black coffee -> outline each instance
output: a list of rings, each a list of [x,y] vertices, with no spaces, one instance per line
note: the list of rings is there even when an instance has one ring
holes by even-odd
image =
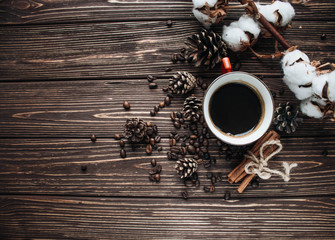
[[[242,135],[251,131],[256,127],[260,120],[262,113],[262,108],[260,100],[256,93],[249,87],[239,83],[229,83],[216,90],[211,99],[209,107],[210,115],[213,122],[222,132],[229,134],[238,135]]]

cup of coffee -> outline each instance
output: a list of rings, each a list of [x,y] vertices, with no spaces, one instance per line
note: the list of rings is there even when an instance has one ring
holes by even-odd
[[[245,145],[253,142],[259,139],[268,129],[272,122],[274,110],[274,103],[271,92],[265,84],[255,76],[248,73],[235,71],[222,75],[215,79],[208,88],[203,101],[203,110],[206,123],[210,129],[219,139],[228,144],[235,145]]]

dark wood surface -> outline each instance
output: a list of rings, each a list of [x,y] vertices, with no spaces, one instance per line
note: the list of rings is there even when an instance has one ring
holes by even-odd
[[[335,217],[335,123],[328,120],[321,120],[304,117],[296,133],[290,135],[282,134],[283,151],[272,160],[272,165],[279,168],[282,161],[297,162],[299,166],[293,171],[291,181],[285,184],[278,176],[261,182],[258,188],[248,187],[242,195],[236,192],[237,184],[231,185],[226,181],[217,182],[215,193],[205,193],[202,187],[211,185],[205,174],[209,172],[220,173],[224,176],[238,164],[238,160],[226,161],[224,156],[218,155],[215,139],[211,135],[209,152],[217,159],[217,164],[209,169],[199,166],[200,187],[186,187],[178,178],[174,170],[174,162],[167,159],[169,133],[174,129],[169,117],[170,112],[182,110],[183,97],[174,98],[171,105],[160,111],[156,117],[151,117],[148,112],[164,98],[161,88],[167,86],[169,77],[176,71],[187,71],[204,78],[208,84],[221,73],[219,68],[206,72],[187,63],[171,63],[170,56],[182,48],[187,37],[199,30],[201,26],[192,16],[190,0],[170,1],[85,1],[5,0],[0,3],[0,239],[238,239],[262,238],[269,239],[305,238],[335,239]],[[312,0],[294,4],[296,12],[292,27],[283,34],[288,41],[307,53],[311,59],[334,62],[335,40],[335,3],[331,0]],[[157,124],[162,140],[163,151],[147,156],[143,145],[133,151],[127,144],[127,159],[120,158],[118,142],[112,138],[115,133],[122,133],[125,120],[130,117],[138,117]],[[240,70],[253,73],[262,79],[276,95],[275,104],[288,101],[299,104],[283,82],[279,60],[257,60],[249,51],[239,54],[242,64]],[[156,159],[163,168],[160,183],[149,182],[150,159]],[[258,42],[255,48],[258,52],[273,53],[273,39],[265,39]],[[158,89],[148,89],[147,74],[157,75]],[[225,23],[238,18],[242,11],[234,9],[229,14]],[[125,99],[131,103],[131,110],[125,111],[121,105]],[[202,100],[204,91],[197,87],[194,94]],[[190,198],[183,200],[180,193],[187,190]],[[232,198],[227,201],[222,198],[228,190]],[[97,140],[94,144],[90,139],[91,134],[96,134]],[[173,19],[173,26],[169,28],[165,22]],[[87,172],[80,171],[82,164],[87,166]],[[326,41],[319,38],[323,33],[327,34]],[[238,1],[231,1],[233,5],[238,5]],[[322,155],[326,149],[329,155]],[[222,32],[219,26],[215,31]],[[164,71],[169,67],[171,72]]]

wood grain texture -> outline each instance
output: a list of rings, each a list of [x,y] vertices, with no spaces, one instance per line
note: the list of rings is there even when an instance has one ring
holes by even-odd
[[[35,197],[31,196],[0,196],[0,214],[5,218],[0,218],[2,228],[1,235],[6,239],[18,238],[23,239],[121,239],[252,239],[333,239],[335,235],[335,198],[292,198],[270,199],[247,199],[226,201],[219,199],[212,200],[154,199],[138,199],[120,198],[116,199],[104,198]]]
[[[335,170],[333,166],[335,159],[335,137],[323,138],[294,138],[282,139],[283,149],[271,162],[270,168],[282,169],[281,163],[285,161],[289,163],[296,162],[299,166],[293,170],[291,181],[286,183],[279,177],[274,177],[267,181],[261,181],[259,189],[248,187],[242,195],[236,192],[238,184],[231,185],[226,181],[215,183],[216,189],[214,193],[205,193],[202,187],[211,185],[210,180],[206,178],[207,172],[214,172],[223,174],[225,180],[228,173],[240,162],[237,158],[232,161],[226,161],[224,156],[219,156],[217,146],[211,140],[209,150],[211,156],[217,158],[217,164],[208,169],[201,165],[198,170],[201,187],[186,187],[177,175],[174,169],[175,162],[167,159],[166,153],[169,149],[168,139],[163,139],[160,144],[163,148],[162,152],[155,151],[149,157],[145,152],[145,144],[134,150],[127,144],[125,148],[127,152],[127,159],[120,158],[120,148],[118,142],[112,139],[98,139],[94,144],[88,139],[0,139],[0,193],[5,194],[37,194],[83,196],[162,197],[162,198],[179,197],[182,191],[188,189],[191,198],[222,198],[227,190],[231,191],[233,197],[242,198],[246,197],[311,196],[335,194]],[[160,183],[150,182],[148,178],[151,167],[150,163],[151,159],[156,159],[163,169]],[[80,171],[82,164],[87,166],[87,172]],[[322,156],[324,149],[328,149],[328,156]]]
[[[169,29],[163,21],[100,23],[90,23],[37,26],[7,26],[1,28],[0,44],[0,81],[23,80],[46,80],[61,79],[65,80],[78,79],[134,78],[142,78],[148,74],[153,74],[166,77],[170,75],[164,72],[165,68],[169,67],[175,70],[189,71],[193,73],[205,73],[204,69],[196,69],[191,64],[185,63],[173,64],[170,59],[171,55],[183,48],[187,37],[199,31],[201,26],[194,21],[183,21],[179,20]],[[292,29],[286,31],[284,35],[286,39],[294,45],[299,45],[301,50],[306,52],[310,58],[323,62],[334,61],[332,54],[335,50],[335,37],[333,29],[335,22],[315,21],[316,22],[295,21]],[[282,77],[282,71],[278,60],[261,60],[254,59],[252,53],[248,51],[239,55],[243,66],[241,70],[260,75]],[[261,53],[274,53],[273,39],[263,39],[255,46],[255,50]],[[220,72],[219,67],[203,75],[218,76]],[[327,40],[319,39],[322,33],[327,33]]]
[[[159,19],[163,20],[170,19],[176,19],[193,20],[192,9],[193,4],[190,0],[157,1],[141,0],[143,1],[121,0],[115,0],[103,1],[99,0],[89,1],[78,0],[72,1],[59,0],[55,1],[37,0],[2,0],[0,4],[2,11],[0,18],[0,24],[20,24],[43,23],[47,23],[95,21],[123,21],[146,20]],[[335,20],[333,13],[335,5],[332,0],[313,0],[311,1],[301,1],[301,4],[293,4],[296,12],[295,20],[310,20],[323,18],[326,20]],[[227,19],[238,18],[244,10],[230,10]],[[263,0],[259,3],[265,4],[269,4],[272,0]],[[239,5],[238,1],[230,1],[230,5]]]
[[[93,133],[101,137],[111,137],[116,133],[122,133],[126,119],[136,117],[151,121],[157,125],[161,135],[167,137],[174,128],[169,115],[173,111],[182,111],[184,99],[182,96],[174,98],[171,105],[161,110],[154,118],[148,113],[165,98],[165,94],[160,88],[167,87],[168,79],[157,79],[158,89],[149,89],[146,77],[142,79],[127,80],[71,81],[27,82],[0,83],[0,137],[64,137],[69,138],[88,137]],[[303,122],[292,136],[335,136],[335,123],[329,120],[304,117]],[[280,78],[263,78],[264,81],[277,96],[275,102],[276,107],[280,102],[290,101],[298,105],[299,103]],[[199,99],[203,98],[204,91],[197,87],[194,93]],[[131,105],[131,110],[125,111],[121,105],[126,99]],[[282,97],[279,93],[281,89],[285,90]],[[213,79],[207,78],[206,82],[210,83]],[[179,133],[186,133],[182,128]]]

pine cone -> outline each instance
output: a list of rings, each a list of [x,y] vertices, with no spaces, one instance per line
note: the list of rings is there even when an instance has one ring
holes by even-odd
[[[197,171],[198,165],[197,161],[192,158],[182,158],[184,159],[179,159],[176,163],[175,168],[177,171],[177,172],[181,179],[190,177]]]
[[[174,94],[185,94],[189,92],[195,88],[196,84],[196,79],[191,73],[185,72],[176,72],[178,73],[174,75],[173,74],[172,79],[169,80],[169,92],[170,92]]]
[[[295,107],[292,103],[288,102],[285,104],[279,104],[279,107],[276,108],[274,114],[274,118],[273,122],[275,126],[278,131],[286,132],[288,134],[295,132],[298,125],[296,119],[299,112],[297,107]]]
[[[184,103],[184,110],[183,108],[185,118],[191,121],[192,122],[197,122],[199,119],[202,111],[201,110],[201,101],[194,96],[187,97]]]
[[[220,63],[223,57],[227,56],[227,47],[221,36],[211,30],[202,29],[200,33],[192,35],[192,37],[187,37],[188,43],[185,43],[190,47],[187,49],[186,58],[188,62],[195,62],[195,67],[204,66],[208,68],[213,69],[216,65],[216,64]]]
[[[141,119],[135,118],[131,118],[133,119],[127,119],[126,123],[124,127],[124,134],[125,136],[130,142],[135,143],[145,142],[147,143],[151,140],[149,139],[156,136],[158,132],[157,126],[153,124],[150,122],[145,122]]]

